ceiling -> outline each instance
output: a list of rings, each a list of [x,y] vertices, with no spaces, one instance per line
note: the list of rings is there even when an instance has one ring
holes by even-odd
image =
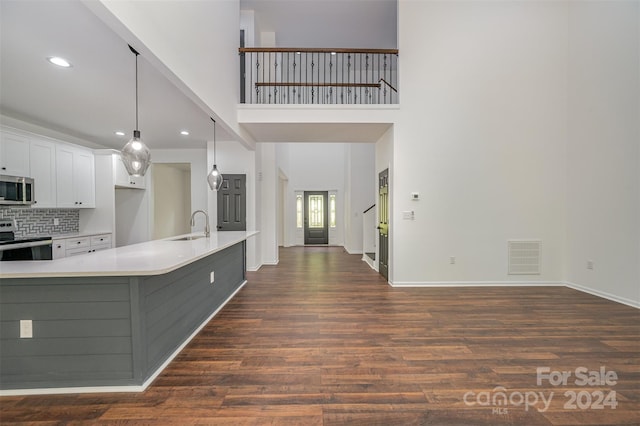
[[[79,1],[2,1],[0,3],[0,110],[4,115],[74,136],[105,147],[119,149],[131,138],[135,125],[135,57],[125,42]],[[143,139],[152,149],[173,148],[206,148],[206,141],[213,139],[213,126],[208,116],[140,55],[138,59],[139,85],[139,127]],[[72,67],[67,69],[57,67],[44,60],[51,56],[61,56],[72,62]],[[230,138],[218,125],[216,138],[223,140]],[[180,135],[181,130],[190,131],[189,136]],[[114,135],[117,130],[125,132],[125,136]]]
[[[369,48],[390,49],[397,48],[397,0],[240,0],[241,10],[255,10],[255,18],[258,31],[276,32],[276,46],[289,47],[356,48]]]
[[[131,138],[135,123],[135,55],[127,48],[127,43],[78,0],[0,1],[0,114],[76,137],[100,146],[119,149]],[[254,9],[260,31],[276,31],[277,45],[303,47],[361,47],[396,48],[396,0],[241,0],[241,9]],[[143,140],[152,149],[187,148],[204,148],[213,135],[212,123],[207,115],[143,57],[138,56],[139,105],[139,127]],[[376,141],[389,125],[281,124],[246,124],[246,129],[259,141],[318,141],[367,142]],[[49,56],[63,56],[73,64],[67,69],[59,68],[45,61]],[[218,140],[234,140],[221,126],[216,129]],[[183,129],[191,132],[187,137],[179,134]],[[123,131],[126,136],[116,136],[115,131]]]

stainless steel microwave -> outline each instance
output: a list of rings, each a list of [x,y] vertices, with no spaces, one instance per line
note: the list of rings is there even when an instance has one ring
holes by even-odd
[[[29,205],[33,203],[34,197],[34,179],[27,177],[23,177],[0,175],[0,205]]]

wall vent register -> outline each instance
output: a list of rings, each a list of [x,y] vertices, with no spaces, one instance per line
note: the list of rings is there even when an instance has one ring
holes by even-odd
[[[508,240],[508,275],[539,275],[541,272],[541,240]]]

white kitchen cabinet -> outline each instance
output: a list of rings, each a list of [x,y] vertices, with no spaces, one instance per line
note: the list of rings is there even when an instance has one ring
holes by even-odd
[[[107,233],[105,234],[101,234],[63,238],[57,238],[53,240],[53,259],[57,259],[67,257],[91,253],[112,248],[112,233]]]
[[[90,245],[92,252],[109,249],[112,247],[112,239],[111,234],[102,234],[100,235],[95,235],[91,237]]]
[[[138,177],[130,176],[126,170],[121,158],[120,154],[113,154],[112,159],[113,163],[113,167],[115,179],[115,187],[138,189],[145,189],[145,181],[144,177]]]
[[[66,240],[62,239],[55,239],[53,240],[52,251],[52,257],[54,260],[66,257]]]
[[[9,132],[3,131],[0,134],[0,174],[13,176],[30,177],[29,146],[29,139],[25,136],[20,135]]]
[[[56,146],[56,189],[57,203],[58,207],[71,208],[95,208],[95,173],[94,156],[92,152],[88,150],[76,148],[72,146],[60,144]]]
[[[57,207],[56,198],[56,170],[55,166],[56,152],[56,145],[51,142],[42,140],[32,139],[30,143],[30,148],[29,153],[31,169],[31,176],[34,180],[34,199],[33,208],[53,208]]]

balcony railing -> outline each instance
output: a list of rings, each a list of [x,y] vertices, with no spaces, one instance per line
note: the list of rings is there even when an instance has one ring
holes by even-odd
[[[240,48],[241,94],[241,103],[256,104],[398,104],[398,49],[333,49],[285,48]]]

